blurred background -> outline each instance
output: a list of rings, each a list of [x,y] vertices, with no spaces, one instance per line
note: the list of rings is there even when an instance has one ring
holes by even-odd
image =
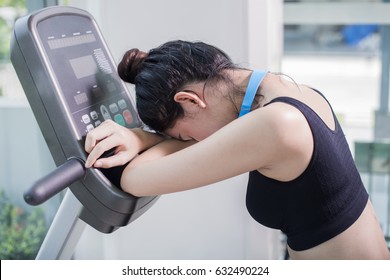
[[[136,47],[146,51],[172,39],[200,40],[217,46],[226,51],[236,63],[246,67],[267,69],[287,74],[298,83],[307,84],[323,92],[331,103],[343,128],[376,211],[378,219],[387,238],[390,234],[390,126],[389,103],[390,36],[390,2],[377,0],[313,0],[299,1],[265,0],[142,0],[0,0],[0,259],[33,259],[61,202],[61,193],[39,207],[26,206],[21,194],[34,181],[52,170],[55,166],[9,59],[9,45],[13,24],[17,18],[35,10],[54,5],[66,5],[78,7],[91,13],[98,23],[115,60],[119,61],[126,50]],[[284,259],[285,245],[284,236],[278,231],[264,228],[251,219],[245,208],[246,174],[207,187],[182,193],[163,196],[151,209],[133,223],[109,235],[102,234],[89,227],[85,230],[75,250],[73,259]]]

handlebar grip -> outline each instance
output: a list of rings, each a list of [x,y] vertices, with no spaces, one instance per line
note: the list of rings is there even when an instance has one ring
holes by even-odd
[[[71,158],[51,172],[44,177],[36,181],[24,194],[24,199],[28,204],[33,205],[37,205],[41,204],[58,193],[63,190],[71,184],[81,178],[85,175],[85,168],[84,163],[82,160],[75,158]]]

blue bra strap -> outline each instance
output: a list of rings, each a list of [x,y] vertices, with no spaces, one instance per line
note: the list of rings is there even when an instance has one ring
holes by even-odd
[[[240,117],[250,112],[254,98],[259,87],[262,81],[268,72],[269,71],[255,70],[254,70],[250,78],[242,104],[239,116]]]

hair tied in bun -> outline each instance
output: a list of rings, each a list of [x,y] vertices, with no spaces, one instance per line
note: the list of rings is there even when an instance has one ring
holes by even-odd
[[[118,66],[118,73],[121,79],[127,82],[134,84],[135,79],[138,73],[140,67],[148,55],[146,52],[141,51],[137,48],[133,48],[125,53],[121,61]]]

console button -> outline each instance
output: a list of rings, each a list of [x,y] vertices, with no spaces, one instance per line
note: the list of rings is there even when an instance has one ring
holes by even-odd
[[[108,110],[106,106],[105,105],[101,105],[100,108],[101,113],[105,121],[106,120],[112,119]]]
[[[96,111],[92,111],[91,113],[90,111],[90,115],[92,119],[93,120],[97,120],[98,118],[98,113]]]
[[[121,114],[118,114],[114,116],[115,122],[123,126],[125,126],[125,122],[124,119]]]
[[[123,99],[122,99],[118,101],[119,108],[123,110],[124,109],[127,107],[126,101]]]
[[[127,124],[131,124],[133,122],[133,118],[131,112],[129,110],[125,110],[124,112],[123,110],[123,115],[124,119]]]
[[[112,114],[114,114],[118,112],[119,111],[118,107],[116,103],[113,103],[109,105],[109,108]]]
[[[94,126],[92,124],[88,124],[90,125],[87,125],[87,130],[88,132],[94,129]]]
[[[84,123],[85,124],[91,123],[89,122],[91,121],[89,116],[87,115],[89,114],[86,114],[82,116],[82,120]]]

